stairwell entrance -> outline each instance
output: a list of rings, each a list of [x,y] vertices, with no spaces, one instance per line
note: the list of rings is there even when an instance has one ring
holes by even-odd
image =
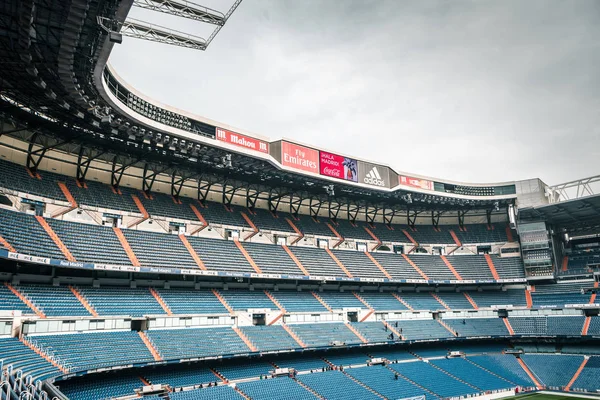
[[[145,319],[133,319],[131,322],[131,330],[137,332],[142,331],[146,331],[148,328],[148,321]]]
[[[351,311],[347,312],[347,320],[350,322],[359,322],[358,319],[358,312],[356,311]]]
[[[262,326],[266,325],[266,315],[264,314],[252,314],[252,321],[253,325],[257,325]]]

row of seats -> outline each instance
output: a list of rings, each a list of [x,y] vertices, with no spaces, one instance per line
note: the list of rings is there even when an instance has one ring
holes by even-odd
[[[382,241],[409,242],[409,238],[402,231],[406,231],[419,243],[453,245],[455,242],[449,232],[453,231],[463,244],[508,242],[504,224],[480,225],[465,225],[463,229],[458,226],[440,226],[439,230],[429,226],[418,226],[411,228],[405,225],[394,224],[389,227],[381,223],[368,224],[364,222],[352,222],[342,219],[335,221],[322,218],[314,219],[305,215],[296,217],[284,212],[273,214],[267,210],[261,209],[250,210],[233,205],[226,207],[221,203],[207,202],[203,204],[190,198],[182,197],[176,200],[172,196],[158,192],[145,193],[129,187],[121,187],[116,191],[109,185],[89,180],[85,185],[78,184],[74,178],[45,171],[38,171],[39,179],[30,177],[24,166],[0,160],[0,186],[8,189],[58,200],[67,201],[57,183],[63,182],[79,205],[94,207],[108,211],[113,210],[135,213],[140,212],[132,196],[136,196],[141,202],[145,210],[152,216],[189,220],[198,222],[198,218],[192,210],[190,204],[199,209],[208,223],[247,228],[251,227],[240,212],[244,212],[260,230],[286,232],[294,235],[295,231],[286,219],[290,219],[302,233],[331,237],[335,235],[325,224],[330,223],[337,232],[346,238],[370,241],[374,238],[366,231],[365,226]]]
[[[66,367],[76,370],[100,368],[115,365],[120,365],[154,359],[140,337],[134,332],[117,332],[35,336],[30,338],[34,344],[44,349],[50,349]],[[147,333],[148,338],[160,355],[166,360],[238,354],[251,351],[244,341],[231,327],[213,328],[151,329]],[[434,320],[410,320],[388,321],[394,330],[408,340],[446,339],[455,337],[508,336],[508,331],[501,319],[446,319],[442,324]],[[379,322],[358,323],[322,323],[294,324],[286,326],[308,347],[331,347],[340,344],[362,344],[361,339],[354,331],[371,343],[389,343],[392,331]],[[516,334],[545,336],[566,335],[580,335],[584,317],[516,317],[508,319]],[[243,335],[260,351],[300,349],[300,345],[279,325],[242,327]],[[419,353],[420,356],[445,355],[445,346],[436,353]]]
[[[405,311],[409,309],[427,311],[446,310],[474,310],[474,303],[479,309],[500,306],[526,307],[527,303],[524,290],[513,289],[504,291],[458,292],[359,292],[347,291],[341,292],[325,291],[321,292],[280,290],[267,293],[262,290],[231,289],[218,291],[222,298],[232,310],[265,309],[277,310],[278,306],[271,297],[289,313],[300,312],[327,312],[328,308],[334,310],[351,309],[373,309],[377,311]],[[159,315],[166,313],[148,288],[73,286],[100,316],[130,316]],[[17,290],[47,316],[89,316],[89,313],[68,286],[59,286],[22,284],[13,286]],[[170,289],[156,288],[156,292],[173,314],[227,314],[228,310],[214,293],[207,289]],[[532,295],[535,307],[543,307],[550,302],[556,307],[562,307],[567,304],[587,304],[590,299],[590,294],[582,295],[578,292],[572,293],[546,293],[535,291]],[[0,285],[0,310],[10,311],[17,310],[27,315],[34,312],[4,285]]]
[[[6,365],[12,365],[14,369],[18,369],[22,371],[24,375],[30,375],[35,379],[43,380],[55,376],[62,375],[62,372],[52,364],[41,357],[34,351],[16,338],[0,338],[0,360]]]
[[[591,289],[594,285],[594,281],[577,281],[575,282],[569,282],[550,285],[539,285],[535,286],[535,291],[531,295],[534,308],[535,307],[562,307],[568,304],[589,304],[591,297],[590,293],[584,293],[584,289]]]
[[[460,343],[449,343],[435,347],[415,347],[410,351],[422,357],[435,357],[427,363],[417,361],[414,356],[403,349],[364,353],[333,353],[325,356],[329,362],[346,366],[365,363],[370,357],[385,357],[391,360],[412,361],[392,364],[387,367],[351,368],[344,371],[332,371],[299,376],[300,381],[314,391],[328,398],[354,398],[345,389],[337,393],[321,386],[324,379],[342,383],[349,378],[370,394],[357,390],[363,398],[372,394],[371,390],[387,397],[427,394],[433,397],[450,397],[511,388],[515,386],[533,387],[532,381],[513,356],[500,354],[505,345],[495,345]],[[310,369],[319,370],[326,365],[318,356],[274,356],[273,361],[219,363],[214,365],[212,371],[207,367],[174,366],[161,369],[142,370],[139,376],[134,373],[120,374],[117,379],[115,375],[87,377],[59,383],[61,390],[74,400],[98,398],[99,393],[109,393],[114,396],[126,395],[143,384],[139,378],[142,374],[149,383],[168,383],[173,387],[191,386],[213,382],[216,378],[213,371],[229,380],[244,379],[267,374],[276,367],[294,367],[301,371]],[[560,388],[567,384],[583,360],[583,356],[570,356],[527,354],[521,356],[538,381],[549,387]],[[278,396],[263,384],[283,388],[297,383],[287,378],[279,378],[287,381],[282,383],[275,380],[259,381],[238,384],[242,392],[257,398],[263,396]],[[598,383],[598,357],[591,357],[586,366],[572,388],[576,390],[596,390]],[[116,335],[123,332],[112,332],[110,337],[106,336],[102,338],[113,342],[117,348],[137,351]],[[3,354],[11,354],[11,349],[16,344],[29,350],[15,339],[2,339],[0,343],[3,347]],[[464,351],[468,357],[447,359],[443,356],[452,350]],[[77,335],[64,335],[78,338],[84,347],[91,343],[87,336],[99,334],[81,334]],[[88,357],[75,346],[74,350],[79,356]],[[107,350],[95,346],[88,353]],[[43,359],[31,352],[38,362]],[[179,331],[174,331],[173,337],[179,337]],[[297,387],[291,386],[288,390],[295,391]],[[302,399],[306,392],[298,392]],[[71,345],[77,342],[69,340]]]
[[[49,224],[77,261],[125,265],[131,263],[117,236],[111,227],[49,219]],[[122,229],[124,236],[142,266],[198,269],[198,265],[180,238],[172,234],[126,229]],[[63,260],[65,256],[33,216],[0,208],[0,233],[18,252]],[[408,255],[408,259],[401,255],[375,252],[370,255],[395,279],[422,279],[411,263],[414,263],[429,279],[444,280],[458,279],[440,256],[416,254]],[[231,241],[194,237],[188,237],[189,243],[209,270],[232,272],[256,272],[237,245]],[[304,274],[292,258],[281,246],[244,242],[243,246],[263,273],[300,275]],[[346,277],[346,273],[325,250],[311,247],[291,247],[290,249],[311,276],[337,276]],[[333,256],[342,263],[351,276],[366,278],[386,278],[386,276],[364,252],[332,250]],[[492,279],[491,272],[483,255],[464,255],[460,256],[447,256],[448,260],[463,279]],[[493,254],[492,259],[501,278],[524,278],[524,270],[520,257],[503,258]]]

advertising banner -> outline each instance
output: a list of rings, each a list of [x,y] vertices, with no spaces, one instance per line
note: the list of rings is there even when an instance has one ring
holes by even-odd
[[[390,177],[389,168],[387,167],[361,161],[358,161],[358,183],[363,183],[375,187],[379,187],[390,188]]]
[[[357,161],[353,159],[338,155],[322,151],[320,153],[320,174],[326,176],[333,177],[350,181],[357,182],[358,180],[358,170]]]
[[[269,143],[251,137],[226,130],[221,128],[216,128],[216,139],[237,146],[256,151],[264,153],[269,153]]]
[[[434,189],[434,185],[432,181],[416,178],[400,175],[399,178],[399,184],[428,190],[432,190]]]
[[[319,174],[319,151],[313,149],[287,142],[281,141],[281,161],[282,165],[292,168],[304,171]]]

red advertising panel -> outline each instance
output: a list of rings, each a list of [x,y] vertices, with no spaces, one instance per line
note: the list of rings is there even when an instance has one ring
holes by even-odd
[[[264,153],[269,153],[269,145],[267,142],[244,135],[229,131],[221,128],[216,128],[216,138],[221,141],[241,147],[252,150],[257,151]]]
[[[319,152],[316,150],[291,143],[282,141],[281,144],[281,161],[282,165],[307,172],[319,173]]]
[[[320,174],[331,177],[357,182],[358,178],[357,167],[357,161],[346,157],[322,151],[320,153]]]
[[[416,178],[399,175],[399,183],[402,185],[410,186],[423,189],[429,190],[433,190],[434,186],[432,181]]]

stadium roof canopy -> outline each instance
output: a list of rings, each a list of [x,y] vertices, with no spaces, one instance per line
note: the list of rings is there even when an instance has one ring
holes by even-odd
[[[153,177],[159,174],[198,181],[198,188],[207,187],[214,192],[222,191],[224,202],[236,192],[259,193],[270,202],[286,198],[292,207],[295,199],[306,202],[313,200],[347,206],[356,205],[363,209],[388,210],[414,213],[427,211],[464,213],[469,212],[503,213],[516,197],[514,182],[476,184],[416,178],[416,182],[427,182],[427,188],[423,189],[420,183],[408,185],[398,183],[402,176],[386,166],[377,164],[378,171],[391,171],[385,188],[333,178],[317,171],[309,173],[287,167],[274,156],[283,140],[270,142],[271,153],[254,152],[219,140],[217,131],[232,129],[219,123],[174,110],[145,98],[117,78],[106,65],[115,43],[114,36],[98,23],[98,18],[109,19],[119,26],[125,20],[135,0],[105,0],[74,2],[55,2],[7,0],[5,6],[0,7],[0,19],[3,33],[0,37],[0,58],[4,61],[0,75],[0,136],[11,136],[26,145],[4,144],[27,153],[27,167],[34,171],[51,151],[62,151],[77,157],[77,178],[85,181],[85,172],[93,159],[112,165],[111,183],[117,187],[124,170],[130,167],[137,167],[144,172],[144,190],[150,190]],[[369,161],[353,160],[359,163],[358,173],[376,169]],[[247,140],[263,140],[249,136]]]
[[[519,209],[519,221],[545,221],[554,226],[556,230],[562,231],[567,233],[571,236],[580,236],[600,233],[600,195],[594,195],[541,206]]]

